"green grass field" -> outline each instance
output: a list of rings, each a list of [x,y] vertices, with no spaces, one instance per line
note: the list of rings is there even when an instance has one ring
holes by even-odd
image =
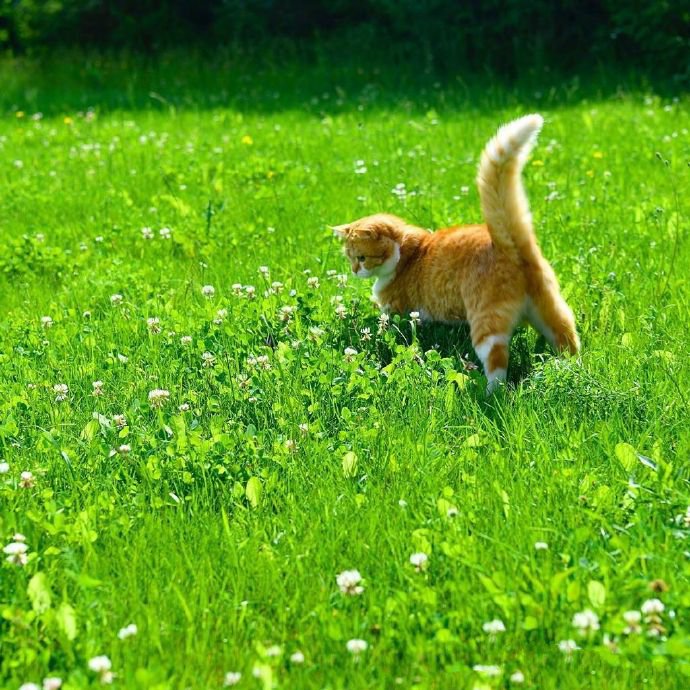
[[[94,688],[109,680],[118,688],[221,688],[226,681],[242,688],[359,689],[570,688],[683,688],[690,682],[689,293],[690,111],[688,95],[643,88],[595,87],[577,80],[511,87],[369,67],[287,64],[251,71],[246,63],[187,63],[178,57],[161,64],[62,58],[43,68],[24,61],[0,65],[0,479],[0,687],[13,690],[57,676],[66,688]],[[327,225],[386,210],[429,228],[480,220],[474,177],[481,149],[500,123],[533,110],[545,115],[546,125],[525,174],[539,239],[576,314],[584,347],[579,361],[556,358],[528,329],[518,332],[511,346],[510,386],[487,400],[466,329],[413,324],[397,317],[381,332],[368,281],[356,282]],[[359,570],[361,593],[342,594],[335,577],[346,570]],[[429,558],[417,568],[409,557],[420,552]],[[351,640],[364,640],[367,649],[353,653]],[[132,623],[137,635],[117,634]]]

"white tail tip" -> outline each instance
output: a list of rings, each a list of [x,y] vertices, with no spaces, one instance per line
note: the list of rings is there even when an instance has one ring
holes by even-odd
[[[536,138],[544,123],[543,117],[537,113],[527,115],[503,125],[486,147],[486,152],[492,162],[499,165],[520,155],[525,157],[534,145]]]

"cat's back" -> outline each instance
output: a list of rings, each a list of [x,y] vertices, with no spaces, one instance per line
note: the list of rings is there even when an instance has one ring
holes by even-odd
[[[490,252],[492,248],[492,241],[486,225],[475,224],[477,225],[461,225],[440,229],[433,232],[427,233],[423,243],[424,247],[423,255],[426,260],[443,260],[457,262]]]

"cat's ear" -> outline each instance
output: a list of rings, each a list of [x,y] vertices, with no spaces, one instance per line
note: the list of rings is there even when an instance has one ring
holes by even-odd
[[[344,225],[333,226],[329,226],[332,231],[334,235],[342,239],[346,239],[351,231],[351,227],[350,224],[342,224]]]

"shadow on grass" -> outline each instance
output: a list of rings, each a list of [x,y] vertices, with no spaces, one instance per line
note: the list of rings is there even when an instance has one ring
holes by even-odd
[[[545,68],[522,71],[519,80],[458,65],[437,66],[387,54],[369,55],[334,52],[326,46],[308,49],[270,49],[266,51],[225,50],[206,55],[197,51],[168,52],[153,58],[131,53],[107,54],[60,52],[37,58],[6,58],[0,61],[0,78],[4,86],[0,95],[0,111],[42,112],[45,116],[62,116],[91,108],[101,111],[161,111],[173,114],[182,111],[229,109],[243,113],[268,114],[293,110],[310,113],[317,117],[362,111],[400,109],[411,114],[424,114],[432,110],[497,110],[522,107],[556,109],[586,100],[600,100],[637,92],[675,95],[682,88],[671,79],[654,79],[630,68],[610,66],[603,70],[595,66],[581,73],[559,74]]]

